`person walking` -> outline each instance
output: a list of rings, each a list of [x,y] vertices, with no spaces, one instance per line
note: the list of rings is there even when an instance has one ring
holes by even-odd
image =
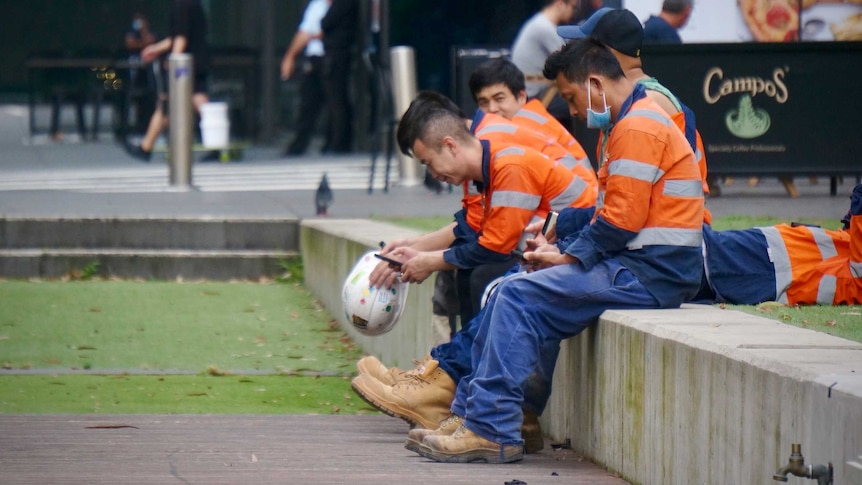
[[[324,80],[326,93],[327,113],[329,117],[329,145],[325,147],[324,152],[339,154],[349,153],[352,148],[352,105],[350,97],[350,77],[353,49],[358,42],[358,19],[359,12],[357,0],[331,0],[329,9],[321,22],[325,54],[324,61]]]
[[[195,110],[199,113],[202,105],[209,102],[209,83],[210,51],[207,38],[208,33],[207,20],[201,0],[173,0],[171,10],[169,36],[144,48],[141,52],[141,57],[144,62],[153,62],[167,54],[187,53],[192,55],[194,68],[193,77],[193,93],[192,100]],[[126,145],[127,151],[133,156],[143,161],[149,161],[152,155],[152,150],[158,137],[167,126],[167,92],[163,92],[151,118],[146,132],[139,146]],[[167,75],[165,71],[163,89],[167,88]]]
[[[321,21],[330,9],[329,0],[310,0],[306,7],[300,24],[281,62],[281,79],[285,81],[291,79],[296,72],[298,64],[301,77],[299,89],[300,103],[294,138],[285,151],[285,156],[295,156],[305,153],[317,128],[319,116],[323,110],[320,109],[320,100],[327,99],[324,80],[324,58],[325,52],[322,37]],[[329,146],[329,131],[324,146]],[[297,63],[301,53],[303,55]]]

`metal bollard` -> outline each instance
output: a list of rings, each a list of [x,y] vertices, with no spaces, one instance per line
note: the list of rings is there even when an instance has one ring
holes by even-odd
[[[412,47],[404,46],[395,46],[390,49],[390,62],[392,77],[394,119],[400,120],[401,116],[405,113],[418,91],[416,78],[415,51]],[[403,154],[398,151],[399,161],[399,184],[405,186],[418,186],[422,181],[418,173],[420,169],[419,163],[414,159]]]
[[[193,116],[192,91],[193,83],[193,57],[189,54],[171,54],[168,59],[169,67],[169,150],[170,165],[169,182],[172,187],[187,190],[192,188],[192,176],[191,172],[192,162]]]

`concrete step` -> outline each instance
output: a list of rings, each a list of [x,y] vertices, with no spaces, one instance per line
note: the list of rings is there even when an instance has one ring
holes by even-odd
[[[299,222],[297,218],[275,219],[220,218],[182,219],[117,218],[109,219],[24,219],[0,218],[0,278],[54,278],[90,276],[170,280],[179,279],[204,279],[219,280],[273,278],[284,273],[284,262],[299,255]]]
[[[0,250],[0,278],[83,278],[87,276],[130,279],[183,280],[257,280],[261,278],[275,278],[287,272],[283,264],[299,255],[297,251],[211,250],[140,250],[24,249]]]
[[[231,163],[194,164],[192,175],[192,185],[200,191],[207,192],[277,190],[313,190],[317,188],[324,173],[328,176],[330,186],[334,190],[368,188],[371,162],[368,157],[356,156],[345,156],[338,158],[320,160],[305,158],[293,161],[260,162],[255,164]],[[58,190],[88,192],[156,192],[169,190],[168,166],[162,161],[154,160],[153,163],[129,166],[66,170],[59,166],[49,171],[35,170],[6,173],[0,181],[0,191],[41,190]],[[373,183],[373,190],[382,190],[385,184],[385,160],[378,160]],[[393,159],[389,184],[393,185],[398,183],[397,159]]]
[[[299,251],[299,219],[291,217],[282,219],[256,219],[196,218],[192,219],[126,218],[101,219],[97,218],[63,219],[12,218],[0,218],[0,249],[55,248],[88,248],[222,250],[262,250]]]

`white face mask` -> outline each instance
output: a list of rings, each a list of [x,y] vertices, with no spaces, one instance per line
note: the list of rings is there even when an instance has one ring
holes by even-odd
[[[611,113],[606,101],[605,93],[603,91],[602,94],[604,108],[603,112],[599,113],[595,111],[591,108],[591,84],[588,79],[587,84],[588,101],[587,116],[587,125],[589,128],[600,129],[606,129],[610,127],[612,123],[611,120]]]

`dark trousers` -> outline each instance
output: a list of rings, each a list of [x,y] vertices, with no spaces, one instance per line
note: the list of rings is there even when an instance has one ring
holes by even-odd
[[[300,101],[299,112],[296,122],[296,134],[288,148],[288,154],[297,155],[304,153],[307,149],[316,130],[320,114],[324,111],[321,107],[321,100],[326,99],[323,74],[324,62],[323,57],[315,56],[303,59],[302,70],[302,76],[300,82]],[[326,146],[328,146],[330,141],[327,133]]]
[[[513,258],[504,262],[484,264],[468,270],[456,270],[456,283],[458,299],[460,310],[460,319],[462,328],[466,327],[473,318],[481,310],[481,299],[488,284],[498,277],[503,275],[516,264],[518,260]]]
[[[352,109],[350,101],[350,91],[349,80],[351,60],[350,50],[346,49],[336,49],[327,51],[325,56],[324,71],[327,105],[327,112],[330,118],[329,123],[330,143],[328,151],[335,153],[349,153],[352,146]]]

